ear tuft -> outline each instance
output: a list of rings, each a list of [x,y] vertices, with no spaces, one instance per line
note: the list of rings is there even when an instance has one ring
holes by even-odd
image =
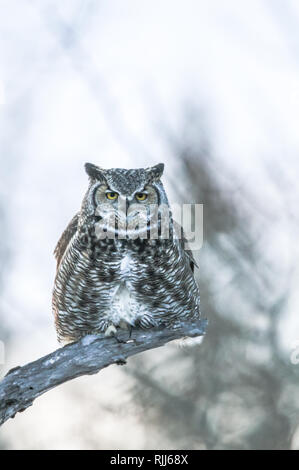
[[[89,177],[95,179],[103,179],[103,170],[99,167],[93,164],[89,163],[85,163],[84,168],[85,166],[85,170]]]
[[[164,165],[163,162],[152,167],[147,168],[148,175],[150,180],[152,181],[160,179],[163,173],[164,169]]]

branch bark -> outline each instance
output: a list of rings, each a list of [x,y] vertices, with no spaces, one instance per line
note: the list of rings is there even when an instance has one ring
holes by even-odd
[[[129,340],[127,332],[118,333],[119,342],[114,338],[106,338],[102,335],[89,335],[76,342],[60,348],[48,355],[26,365],[12,369],[8,373],[0,383],[0,426],[7,420],[14,417],[17,412],[23,411],[33,404],[35,399],[52,388],[82,375],[93,374],[112,364],[125,364],[127,358],[144,351],[160,347],[171,341],[187,336],[192,337],[204,335],[208,321],[203,319],[193,323],[188,322],[176,324],[172,329],[158,329],[144,330],[134,329]]]

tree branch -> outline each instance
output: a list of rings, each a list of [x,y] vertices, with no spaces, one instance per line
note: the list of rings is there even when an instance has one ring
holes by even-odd
[[[12,369],[0,383],[0,425],[10,418],[14,417],[17,412],[23,411],[31,405],[36,398],[51,389],[63,383],[82,375],[93,374],[112,364],[125,364],[127,358],[144,351],[160,347],[171,341],[187,336],[194,337],[205,334],[207,320],[202,319],[194,323],[178,323],[171,329],[156,329],[146,330],[134,329],[129,340],[127,331],[116,334],[120,343],[114,338],[106,338],[102,335],[89,335],[76,342],[56,350],[50,354],[26,365]]]

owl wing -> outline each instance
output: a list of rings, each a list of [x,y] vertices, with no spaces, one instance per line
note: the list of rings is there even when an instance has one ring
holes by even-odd
[[[54,253],[55,257],[57,261],[57,269],[58,267],[67,247],[69,243],[76,231],[78,226],[79,214],[78,212],[72,219],[62,234],[55,248]]]
[[[192,272],[194,272],[194,266],[198,267],[192,252],[188,247],[188,241],[185,236],[184,233],[183,229],[180,224],[176,223],[178,222],[173,221],[175,232],[176,230],[178,234],[181,234],[181,238],[180,236],[179,241],[182,251],[186,254],[188,261],[189,261]]]

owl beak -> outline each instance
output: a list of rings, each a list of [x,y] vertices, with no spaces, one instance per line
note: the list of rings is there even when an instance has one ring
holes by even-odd
[[[117,213],[118,218],[123,221],[126,221],[128,217],[129,206],[130,202],[129,202],[128,198],[123,198],[125,197],[120,196],[118,200]]]
[[[128,217],[128,211],[130,203],[131,202],[127,199],[129,198],[126,198],[126,217]]]
[[[126,198],[126,219],[127,223],[129,222],[136,217],[137,214],[138,216],[138,211],[134,205],[133,203],[132,205],[132,201],[130,198]]]

